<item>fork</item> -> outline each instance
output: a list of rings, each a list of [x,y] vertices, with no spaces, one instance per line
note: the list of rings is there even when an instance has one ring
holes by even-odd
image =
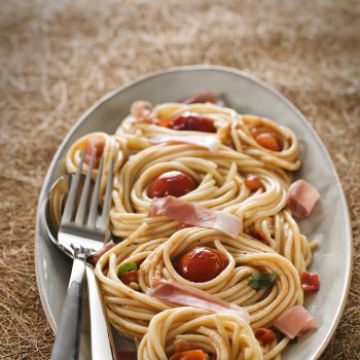
[[[104,155],[101,160],[90,200],[91,176],[94,165],[94,154],[91,156],[80,198],[78,208],[75,209],[77,196],[80,191],[80,181],[85,155],[85,150],[81,156],[81,161],[72,181],[61,220],[58,236],[58,241],[63,251],[72,253],[74,259],[69,283],[65,300],[63,305],[60,322],[51,357],[52,360],[77,359],[79,350],[82,296],[82,283],[86,269],[88,284],[90,308],[92,351],[92,359],[113,359],[110,343],[110,332],[108,328],[105,314],[101,303],[99,290],[97,286],[94,271],[85,265],[88,256],[102,248],[108,225],[111,197],[113,162],[113,158],[110,163],[104,201],[101,215],[98,215],[99,197],[101,181],[104,163]],[[104,340],[103,334],[107,334]],[[95,324],[96,326],[96,337],[95,334]]]

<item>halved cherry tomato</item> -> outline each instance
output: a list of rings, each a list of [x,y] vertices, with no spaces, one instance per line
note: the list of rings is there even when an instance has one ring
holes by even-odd
[[[191,351],[187,351],[173,354],[170,358],[169,360],[209,360],[209,357],[207,353],[206,353],[202,350],[189,350]]]
[[[102,141],[95,139],[91,139],[91,137],[85,147],[85,155],[84,162],[88,165],[90,164],[90,160],[92,155],[94,155],[94,168],[98,168],[100,160],[104,150],[105,145]]]
[[[267,132],[266,131],[263,127],[255,126],[257,127],[252,127],[249,129],[251,134],[254,138],[258,135],[263,132]]]
[[[120,276],[121,280],[126,284],[130,284],[132,282],[138,282],[138,270],[132,270],[134,271],[129,271],[125,273]]]
[[[263,187],[263,185],[260,178],[258,176],[249,174],[251,175],[249,175],[246,176],[244,181],[246,186],[248,187],[250,191],[255,191]]]
[[[267,328],[259,328],[255,330],[255,336],[257,340],[258,340],[260,344],[264,345],[275,340],[276,340],[276,334],[271,330]]]
[[[164,126],[176,130],[180,130],[199,131],[204,132],[215,133],[217,130],[212,119],[207,118],[195,115],[181,115],[174,118],[167,120],[162,120],[159,122],[160,126]]]
[[[280,151],[281,147],[278,139],[275,134],[274,134],[270,132],[265,132],[260,134],[255,137],[256,142],[263,147],[272,151]]]
[[[188,174],[180,171],[170,171],[165,173],[164,173],[155,179],[150,185],[147,193],[150,198],[159,197],[164,197],[168,195],[179,197],[184,195],[194,190],[198,186],[194,178]]]
[[[266,242],[265,241],[263,237],[262,234],[261,234],[258,232],[254,230],[250,231],[247,234],[256,239],[262,242]]]
[[[320,284],[319,275],[316,273],[301,272],[300,277],[301,282],[301,286],[304,292],[307,293],[312,293],[318,291],[320,288]]]
[[[173,348],[175,353],[187,351],[194,350],[196,349],[196,345],[194,344],[189,341],[181,339],[177,339],[173,341]]]
[[[228,260],[224,254],[218,250],[208,247],[196,247],[189,250],[180,256],[175,265],[176,269],[181,276],[190,281],[197,282],[204,282],[212,280],[224,270],[228,264]]]

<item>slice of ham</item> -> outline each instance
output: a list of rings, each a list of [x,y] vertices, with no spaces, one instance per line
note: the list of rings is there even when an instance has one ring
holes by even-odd
[[[151,203],[149,217],[160,216],[166,216],[187,225],[216,229],[233,238],[234,238],[241,232],[242,224],[238,218],[225,212],[217,211],[205,208],[186,201],[169,196],[162,198],[154,198]]]
[[[251,322],[248,312],[242,308],[234,304],[231,304],[221,299],[202,290],[188,286],[182,284],[174,281],[167,281],[159,279],[154,279],[152,282],[151,287],[148,291],[150,296],[154,297],[160,300],[166,301],[177,305],[190,306],[217,313],[236,315],[247,323]]]
[[[94,266],[100,258],[108,251],[116,245],[116,244],[112,242],[108,242],[105,246],[95,253],[91,255],[89,260]]]
[[[309,217],[312,213],[320,197],[320,195],[317,189],[307,182],[303,180],[296,181],[290,186],[288,194],[288,204],[292,214],[299,218],[304,218]]]
[[[222,100],[219,97],[219,96],[212,92],[208,91],[206,92],[201,92],[189,97],[178,101],[180,103],[188,104],[201,103],[206,103],[223,104]]]
[[[139,100],[134,102],[131,106],[131,114],[135,117],[139,119],[146,119],[152,116],[153,104],[148,101]]]
[[[288,309],[273,322],[273,326],[290,338],[292,339],[299,335],[301,335],[311,330],[317,329],[317,322],[315,318],[302,306],[295,306]]]
[[[180,136],[172,135],[161,134],[153,136],[149,141],[156,144],[163,143],[172,143],[179,144],[183,143],[195,145],[209,149],[211,151],[215,151],[219,150],[221,144],[219,139],[214,136]]]

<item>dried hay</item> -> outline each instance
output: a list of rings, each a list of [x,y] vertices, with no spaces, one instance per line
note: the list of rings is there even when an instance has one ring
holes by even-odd
[[[34,220],[38,194],[48,165],[60,141],[81,113],[103,94],[145,73],[170,66],[197,63],[220,64],[248,70],[285,94],[301,109],[317,130],[327,147],[340,175],[350,207],[355,245],[354,271],[351,291],[345,313],[336,334],[322,359],[360,359],[360,261],[360,90],[360,5],[358,1],[317,0],[297,1],[179,1],[143,0],[41,1],[3,0],[0,5],[0,216],[0,229],[2,236],[0,242],[0,321],[1,327],[0,358],[23,359],[49,358],[53,337],[41,308],[35,282],[34,265]]]

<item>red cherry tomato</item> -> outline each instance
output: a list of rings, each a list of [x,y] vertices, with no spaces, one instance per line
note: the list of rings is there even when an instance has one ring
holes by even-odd
[[[181,115],[171,119],[170,118],[167,122],[163,121],[159,124],[166,124],[166,127],[176,130],[200,131],[202,132],[215,133],[217,130],[212,119],[207,118],[195,115]]]
[[[194,346],[196,347],[197,346],[189,341],[181,339],[175,339],[173,342],[173,348],[175,353],[187,351],[193,350],[195,349]]]
[[[313,273],[303,272],[300,274],[301,286],[302,288],[305,293],[312,293],[318,291],[320,288],[320,283],[319,276],[317,273]]]
[[[276,340],[276,336],[274,332],[271,330],[267,328],[259,328],[255,330],[255,336],[257,340],[258,340],[260,344],[264,345],[275,340]]]
[[[258,232],[254,230],[253,230],[249,232],[248,231],[248,235],[260,241],[265,243],[264,237]]]
[[[138,282],[138,270],[132,270],[134,271],[129,271],[120,276],[121,280],[126,284],[130,284],[132,282]]]
[[[184,195],[194,190],[198,186],[194,178],[188,174],[180,171],[170,171],[165,173],[164,173],[155,179],[150,185],[148,189],[148,195],[150,198],[159,197],[164,197],[168,195],[179,197]]]
[[[258,176],[249,174],[251,175],[249,175],[246,176],[244,181],[246,186],[248,187],[250,191],[255,191],[262,187],[263,185],[260,178]]]
[[[209,360],[209,357],[207,353],[206,353],[202,350],[189,350],[191,351],[187,351],[173,354],[170,358],[169,360]]]
[[[100,160],[104,150],[105,145],[102,141],[95,139],[89,139],[89,140],[85,147],[85,155],[84,162],[89,165],[90,163],[91,156],[94,155],[94,168],[96,168],[99,166]]]
[[[191,249],[180,256],[175,266],[179,274],[187,280],[195,282],[205,282],[213,279],[223,271],[228,264],[228,260],[225,255],[221,252],[219,250],[207,247],[196,247]]]
[[[262,133],[256,136],[255,139],[257,143],[263,147],[272,151],[280,151],[281,149],[280,143],[275,134],[268,132],[264,133]]]

